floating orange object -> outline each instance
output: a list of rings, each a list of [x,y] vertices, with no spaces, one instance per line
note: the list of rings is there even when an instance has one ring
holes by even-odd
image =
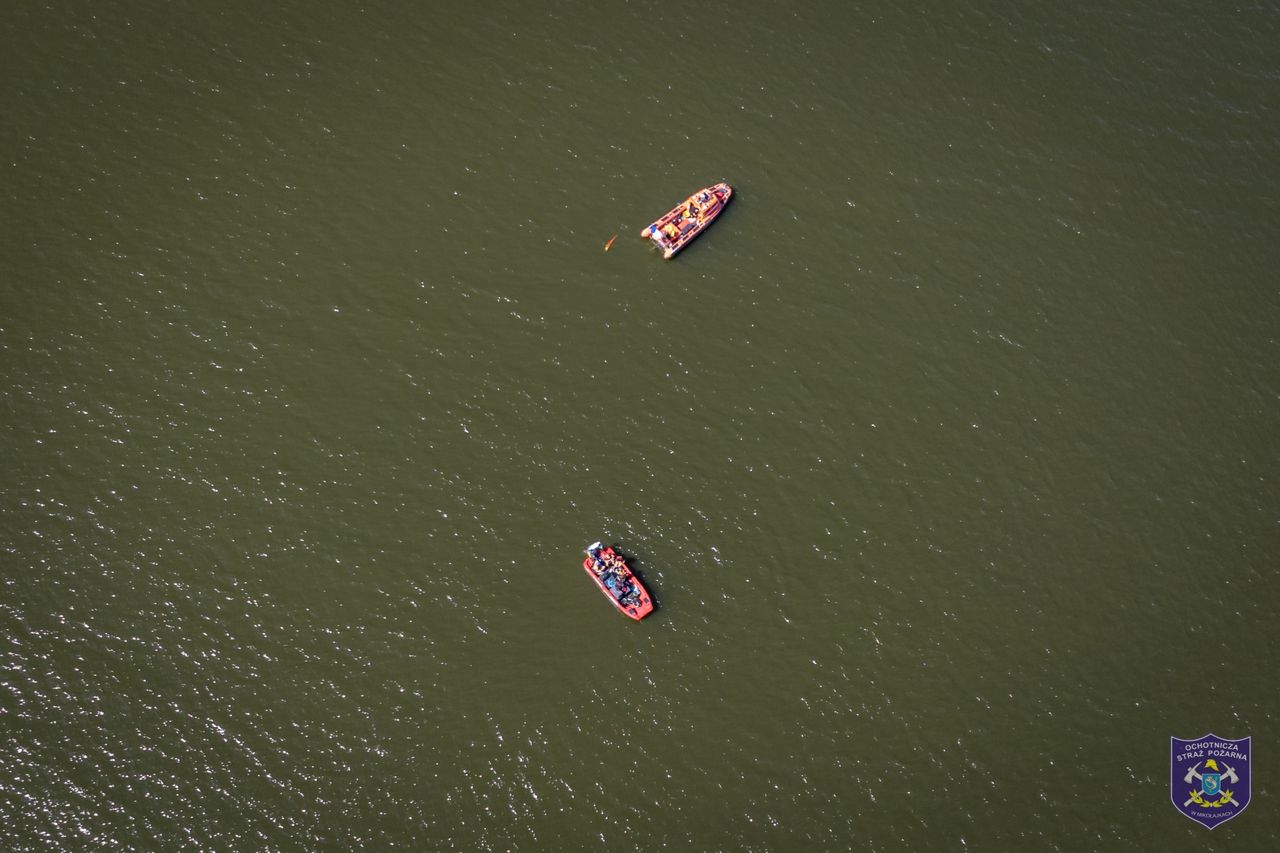
[[[617,238],[617,233],[608,240],[604,246],[604,251],[607,252]]]

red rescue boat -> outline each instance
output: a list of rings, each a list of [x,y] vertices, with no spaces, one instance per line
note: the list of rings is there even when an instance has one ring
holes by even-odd
[[[583,563],[583,568],[592,578],[598,587],[620,612],[637,622],[653,611],[652,598],[641,582],[631,571],[621,556],[610,547],[603,546],[599,541],[586,548],[587,556]]]
[[[704,230],[724,209],[733,194],[732,186],[722,182],[697,191],[666,214],[643,229],[641,235],[663,249],[663,259],[670,259]]]

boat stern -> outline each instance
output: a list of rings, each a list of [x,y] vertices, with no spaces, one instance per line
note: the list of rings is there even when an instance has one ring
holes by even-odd
[[[652,612],[653,608],[652,602],[646,597],[637,605],[632,607],[626,608],[625,612],[628,617],[635,621],[639,621],[643,619]]]
[[[656,223],[645,230],[647,235],[653,244],[664,251],[664,257],[669,258],[674,252],[674,247],[671,241],[663,234]]]

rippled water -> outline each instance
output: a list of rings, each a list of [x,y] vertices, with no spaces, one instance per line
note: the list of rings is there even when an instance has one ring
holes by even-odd
[[[1278,501],[1277,9],[1169,4],[776,7],[732,5],[286,4],[277,8],[149,2],[124,9],[84,3],[5,10],[0,263],[0,433],[7,474],[0,482],[0,837],[6,848],[824,849],[1171,850],[1204,845],[1204,830],[1174,812],[1165,787],[1168,736],[1252,735],[1260,757],[1280,738],[1275,712]],[[677,261],[663,263],[635,237],[639,228],[695,188],[723,178],[738,190],[730,210]],[[656,595],[659,611],[638,625],[618,617],[578,569],[582,546],[599,537],[619,544]],[[1211,836],[1233,850],[1274,850],[1280,838],[1264,765],[1249,810]]]

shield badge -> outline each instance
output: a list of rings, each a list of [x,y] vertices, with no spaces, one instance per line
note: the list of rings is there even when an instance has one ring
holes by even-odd
[[[1248,806],[1251,790],[1251,738],[1234,739],[1222,738],[1211,733],[1198,738],[1186,740],[1171,736],[1170,790],[1171,801],[1180,813],[1210,829],[1236,816]]]

